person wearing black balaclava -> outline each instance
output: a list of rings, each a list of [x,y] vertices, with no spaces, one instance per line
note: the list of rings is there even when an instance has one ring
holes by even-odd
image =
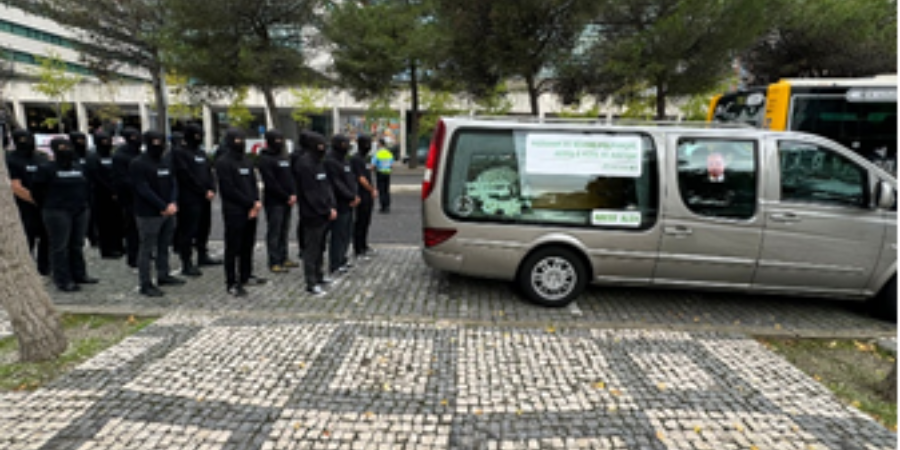
[[[331,233],[329,247],[329,269],[331,274],[335,275],[347,272],[349,265],[347,257],[347,252],[351,241],[354,209],[361,202],[357,192],[357,181],[353,174],[350,163],[347,156],[350,148],[350,141],[346,136],[339,134],[332,137],[331,149],[326,156],[324,162],[327,174],[333,189],[336,205],[337,217],[331,225]]]
[[[88,144],[86,135],[81,132],[69,132],[69,139],[72,145],[76,155],[77,161],[82,167],[86,167],[88,154]],[[92,247],[97,247],[99,244],[98,234],[93,214],[89,218],[87,236],[88,241]],[[89,208],[94,209],[92,180],[88,179],[89,199]]]
[[[297,170],[300,159],[310,148],[310,140],[311,132],[305,130],[300,132],[298,139],[298,144],[291,153],[290,158],[291,170],[294,177],[295,188],[295,192],[299,193],[299,183],[296,177]],[[302,217],[298,207],[298,217],[296,229],[296,233],[298,249],[298,257],[302,262],[305,243],[304,232],[304,228],[302,222]]]
[[[278,130],[269,130],[265,135],[267,145],[260,153],[256,163],[264,185],[263,205],[265,210],[267,225],[266,238],[269,268],[274,273],[282,273],[293,267],[299,267],[298,263],[288,260],[288,235],[290,231],[291,215],[291,210],[296,201],[295,186],[288,157],[285,152],[284,137]]]
[[[317,133],[311,133],[307,136],[309,147],[299,159],[294,169],[294,175],[298,185],[298,207],[304,230],[304,242],[303,263],[307,294],[316,295],[325,294],[320,285],[331,283],[330,279],[324,276],[323,265],[325,246],[325,237],[328,225],[337,218],[336,206],[333,189],[323,162],[326,150],[325,138]]]
[[[95,152],[87,155],[86,170],[93,196],[92,217],[97,229],[101,257],[114,259],[119,258],[123,255],[125,250],[123,245],[124,233],[122,221],[122,209],[117,199],[114,183],[112,152],[112,141],[109,135],[101,131],[94,134]]]
[[[88,200],[88,181],[83,168],[77,161],[77,156],[68,140],[58,138],[52,140],[50,145],[54,155],[54,161],[41,165],[33,181],[33,190],[34,198],[40,206],[49,241],[52,278],[58,289],[64,292],[79,291],[79,284],[93,284],[99,281],[95,278],[91,278],[87,274],[83,250],[89,215]]]
[[[136,269],[140,243],[135,219],[133,203],[133,186],[130,179],[129,168],[131,161],[141,154],[141,136],[137,129],[128,126],[121,132],[126,141],[117,148],[113,156],[113,162],[114,184],[118,201],[122,208],[122,214],[125,234],[127,261],[128,266]]]
[[[200,126],[192,124],[186,127],[184,133],[184,147],[175,149],[176,172],[181,188],[179,199],[179,223],[185,226],[188,219],[195,224],[176,235],[179,244],[182,260],[192,260],[192,248],[197,252],[197,266],[207,266],[222,265],[222,260],[211,257],[208,248],[208,243],[211,227],[212,203],[216,195],[216,185],[212,170],[212,164],[201,146],[203,139],[203,131]],[[188,241],[190,245],[186,248],[181,245]],[[191,271],[199,273],[199,269]],[[185,215],[182,221],[181,214]]]
[[[36,255],[38,272],[44,275],[49,275],[50,271],[48,240],[40,209],[33,198],[32,191],[33,180],[40,166],[48,161],[46,156],[35,149],[35,141],[33,136],[30,132],[23,130],[14,131],[12,137],[15,147],[15,151],[7,153],[6,161],[12,188],[20,216],[26,235],[29,252]]]
[[[134,211],[140,239],[140,249],[138,259],[140,294],[157,298],[165,294],[156,286],[185,284],[183,280],[170,275],[169,260],[169,251],[174,233],[177,209],[178,187],[171,165],[170,158],[164,156],[166,142],[163,134],[155,131],[144,132],[144,143],[147,151],[133,160],[128,170],[134,191]],[[151,276],[151,258],[155,258],[157,285],[153,284]]]
[[[371,222],[374,200],[378,194],[372,178],[373,167],[371,163],[370,153],[372,144],[371,136],[364,134],[360,134],[357,139],[357,152],[351,159],[351,168],[358,184],[357,192],[361,202],[356,208],[354,221],[353,246],[355,258],[368,259],[374,252],[368,244],[368,233]]]
[[[245,156],[245,133],[237,129],[228,129],[223,145],[225,150],[215,163],[215,169],[219,184],[225,233],[225,262],[226,289],[229,294],[238,297],[247,295],[244,285],[265,283],[263,279],[253,276],[253,255],[258,215],[262,207],[259,197],[259,191],[252,161]]]

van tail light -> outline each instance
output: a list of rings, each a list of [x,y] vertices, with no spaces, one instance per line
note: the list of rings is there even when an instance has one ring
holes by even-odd
[[[422,200],[427,199],[435,187],[436,181],[436,174],[438,173],[440,157],[440,152],[442,147],[446,129],[443,120],[439,120],[432,137],[429,148],[429,152],[427,157],[422,188]]]
[[[458,231],[454,229],[424,228],[423,230],[424,244],[426,248],[433,247],[442,243],[454,236]]]

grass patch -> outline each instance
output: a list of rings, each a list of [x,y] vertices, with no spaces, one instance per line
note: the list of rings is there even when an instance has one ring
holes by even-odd
[[[798,339],[770,338],[757,338],[770,349],[783,356],[795,366],[831,390],[841,401],[866,413],[895,433],[897,429],[897,404],[883,398],[879,392],[879,387],[895,363],[895,355],[879,348],[872,342],[852,340]]]
[[[69,343],[65,352],[55,360],[41,363],[18,363],[18,342],[14,336],[0,339],[0,392],[30,390],[36,389],[59,377],[100,352],[116,344],[128,336],[150,325],[156,318],[130,318],[118,316],[110,316],[75,314],[63,314],[60,320]]]

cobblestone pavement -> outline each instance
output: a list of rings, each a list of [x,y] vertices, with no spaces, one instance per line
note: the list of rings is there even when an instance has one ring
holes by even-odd
[[[522,301],[508,283],[452,276],[424,266],[417,248],[379,245],[377,257],[359,263],[324,296],[313,299],[304,293],[301,271],[278,275],[266,273],[261,247],[256,252],[257,273],[271,282],[250,288],[249,298],[226,297],[222,267],[204,268],[204,276],[167,290],[164,301],[144,298],[136,293],[137,275],[121,261],[89,259],[90,274],[102,280],[74,295],[49,290],[60,310],[133,314],[162,314],[162,319],[37,392],[0,394],[0,449],[216,449],[624,449],[886,450],[895,448],[895,435],[853,408],[843,406],[821,385],[751,339],[748,334],[848,337],[895,336],[896,326],[868,318],[852,305],[833,301],[678,291],[592,287],[572,308],[546,309]]]
[[[240,317],[232,315],[172,313],[37,392],[0,394],[0,448],[11,450],[38,449],[540,449],[707,449],[892,450],[897,436],[854,409],[840,405],[825,388],[749,338],[729,333],[626,329],[547,328],[348,320]]]

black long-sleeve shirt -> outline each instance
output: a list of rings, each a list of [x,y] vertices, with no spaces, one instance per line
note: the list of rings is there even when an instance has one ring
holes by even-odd
[[[113,175],[114,185],[120,204],[127,206],[132,204],[132,199],[133,187],[130,178],[129,168],[132,160],[140,155],[140,148],[130,145],[126,143],[118,147],[113,156]]]
[[[42,209],[57,209],[76,212],[88,207],[88,181],[82,166],[76,162],[66,168],[61,167],[55,162],[48,162],[39,166],[32,185],[32,195]]]
[[[212,167],[204,151],[198,148],[194,149],[187,147],[179,147],[172,151],[173,164],[180,191],[179,196],[179,203],[183,205],[201,205],[206,199],[206,195],[208,191],[216,192],[215,182],[212,173]]]
[[[303,224],[314,226],[321,225],[328,222],[331,211],[336,205],[332,186],[322,161],[314,151],[307,151],[299,158],[294,169],[294,173],[298,188],[298,210]]]
[[[113,165],[112,155],[104,157],[96,153],[92,153],[87,156],[86,161],[85,170],[94,192],[102,191],[109,194],[115,195],[116,191],[115,192]]]
[[[286,204],[289,200],[296,192],[294,180],[292,174],[290,161],[287,157],[264,150],[260,153],[256,163],[264,185],[264,203],[268,205]]]
[[[352,172],[350,164],[342,154],[332,151],[326,155],[324,164],[333,188],[338,212],[347,212],[351,210],[350,204],[357,196],[357,186],[358,182]]]
[[[176,203],[178,198],[178,188],[176,179],[174,175],[170,158],[164,157],[159,160],[155,160],[145,154],[134,159],[129,166],[129,173],[134,192],[134,214],[139,217],[158,217],[167,208],[169,204]]]
[[[256,175],[251,160],[246,157],[238,158],[230,152],[226,152],[216,160],[215,169],[219,184],[219,190],[222,201],[223,214],[248,214],[259,199],[259,192]]]
[[[355,154],[350,161],[351,168],[354,178],[357,182],[357,193],[361,198],[372,199],[372,193],[362,185],[359,181],[360,178],[364,178],[370,186],[374,187],[372,179],[372,168],[371,161],[367,158],[359,154]]]
[[[8,172],[10,180],[19,180],[22,186],[30,191],[32,190],[34,178],[37,174],[40,166],[48,162],[47,158],[42,153],[35,151],[27,157],[22,151],[14,151],[6,154]],[[21,206],[31,204],[16,197],[17,204]]]

